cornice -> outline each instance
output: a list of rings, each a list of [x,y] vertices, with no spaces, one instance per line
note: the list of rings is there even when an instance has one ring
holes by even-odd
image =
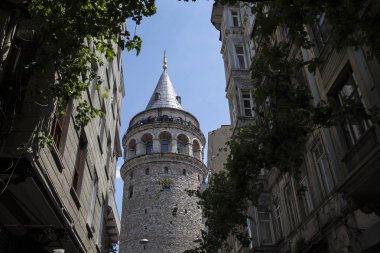
[[[172,153],[152,153],[154,154],[143,155],[137,156],[133,158],[126,161],[123,165],[120,171],[121,177],[124,179],[126,173],[135,167],[156,162],[161,162],[165,163],[170,162],[179,162],[183,164],[187,164],[197,168],[205,175],[207,174],[208,170],[205,164],[201,161],[191,156],[182,154]]]

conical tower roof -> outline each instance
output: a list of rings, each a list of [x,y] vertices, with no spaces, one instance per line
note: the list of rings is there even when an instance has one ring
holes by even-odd
[[[166,57],[164,53],[164,55],[163,71],[152,95],[146,108],[146,110],[154,108],[173,108],[183,110],[183,109],[180,102],[181,100],[179,96],[178,97],[174,89],[174,88],[167,71]]]

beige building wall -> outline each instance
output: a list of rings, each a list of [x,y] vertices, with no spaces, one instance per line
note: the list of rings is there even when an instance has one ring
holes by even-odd
[[[227,143],[230,138],[232,133],[232,129],[231,125],[222,125],[221,127],[208,133],[208,154],[207,165],[212,174],[217,173],[224,169],[224,164],[226,163],[229,153],[229,149]]]

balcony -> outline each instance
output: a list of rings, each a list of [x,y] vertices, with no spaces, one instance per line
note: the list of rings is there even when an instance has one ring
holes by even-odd
[[[194,131],[202,137],[202,139],[206,139],[204,135],[198,127],[193,124],[189,121],[186,121],[181,118],[177,118],[165,116],[160,116],[156,117],[150,117],[146,119],[143,119],[134,124],[128,127],[127,134],[133,130],[146,125],[153,124],[169,123],[174,126],[175,125],[180,125],[189,128]]]
[[[379,214],[380,212],[380,205],[379,201],[380,195],[380,189],[378,185],[380,180],[380,148],[379,141],[380,131],[378,127],[372,126],[346,154],[342,160],[346,166],[348,174],[345,180],[339,188],[344,193],[343,198],[347,199],[352,209],[359,209],[366,213],[375,212]]]

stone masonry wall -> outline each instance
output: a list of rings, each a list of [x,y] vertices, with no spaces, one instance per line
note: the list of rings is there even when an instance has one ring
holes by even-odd
[[[124,180],[123,205],[123,210],[122,217],[123,227],[120,240],[121,249],[120,253],[136,253],[140,252],[161,253],[178,253],[191,248],[195,247],[194,239],[200,238],[201,229],[203,228],[202,219],[202,212],[200,208],[197,204],[197,198],[188,196],[186,189],[199,189],[206,171],[203,163],[196,163],[194,159],[184,155],[176,154],[157,154],[155,155],[148,155],[141,158],[135,158],[140,161],[130,161],[125,164],[122,169],[122,175]],[[170,179],[172,182],[169,190],[165,190],[160,193],[157,199],[157,193],[162,187],[152,181],[156,179]],[[147,239],[150,241],[146,245],[140,244],[140,239]],[[131,185],[133,188],[133,196],[130,197]],[[149,174],[145,173],[149,167]],[[165,173],[165,167],[169,169]]]

